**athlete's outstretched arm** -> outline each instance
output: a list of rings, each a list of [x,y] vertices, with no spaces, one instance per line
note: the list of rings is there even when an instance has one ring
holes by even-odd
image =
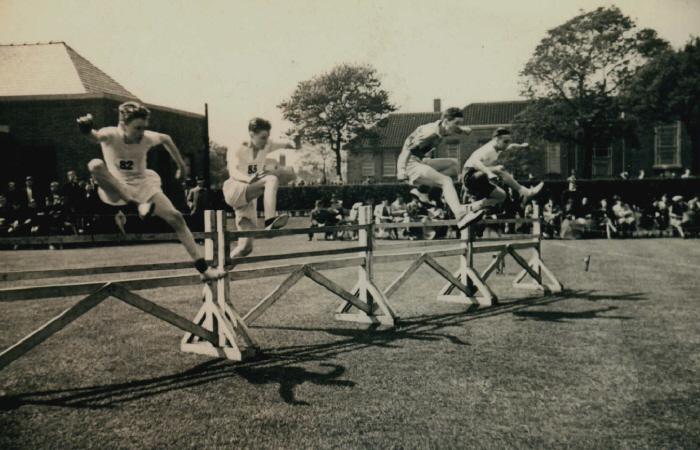
[[[187,177],[187,172],[188,168],[179,150],[170,136],[162,133],[158,133],[158,137],[160,138],[160,143],[162,143],[170,155],[176,163],[178,167],[175,177],[179,179],[182,177]]]
[[[101,134],[99,130],[94,130],[93,116],[89,113],[85,115],[80,117],[76,121],[78,124],[79,129],[82,134],[93,143],[99,143],[107,140],[108,138],[105,134]]]
[[[512,143],[505,149],[508,150],[514,150],[528,148],[530,144],[526,143],[522,143],[520,144],[516,143]]]

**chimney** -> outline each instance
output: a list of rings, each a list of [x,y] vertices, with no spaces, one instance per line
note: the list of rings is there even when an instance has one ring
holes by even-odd
[[[441,104],[441,99],[437,98],[438,99],[434,99],[433,102],[434,108],[433,108],[435,113],[439,113],[442,111]]]

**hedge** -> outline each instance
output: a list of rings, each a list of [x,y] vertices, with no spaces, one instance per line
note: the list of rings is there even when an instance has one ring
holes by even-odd
[[[587,196],[591,202],[603,198],[611,199],[613,195],[619,195],[626,202],[640,206],[648,205],[663,194],[674,195],[682,195],[687,199],[700,194],[700,177],[684,179],[649,178],[640,180],[605,179],[577,180],[577,197]],[[315,201],[320,199],[327,203],[334,194],[342,201],[344,206],[349,208],[355,202],[366,201],[370,198],[379,201],[386,198],[391,202],[400,194],[407,200],[411,186],[399,183],[393,184],[345,185],[325,185],[280,187],[278,195],[278,209],[286,211],[309,210],[313,208]],[[551,197],[558,204],[563,192],[567,190],[568,182],[561,180],[547,180],[539,199],[543,201]],[[224,208],[223,196],[220,191],[214,193],[212,207]],[[258,209],[262,209],[262,201],[258,201]],[[527,181],[522,183],[528,185]]]

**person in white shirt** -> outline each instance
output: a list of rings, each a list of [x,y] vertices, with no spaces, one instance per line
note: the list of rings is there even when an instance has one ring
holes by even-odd
[[[480,219],[484,211],[472,212],[468,206],[461,203],[453,182],[453,178],[459,176],[459,162],[453,158],[439,158],[425,159],[427,155],[434,151],[446,136],[471,133],[471,129],[464,125],[464,119],[462,111],[458,108],[448,108],[442,115],[441,120],[420,126],[408,136],[397,159],[397,179],[407,181],[419,189],[411,189],[411,194],[419,199],[422,203],[430,204],[429,197],[419,188],[428,187],[440,187],[447,204],[458,221],[458,227],[462,229]]]
[[[277,215],[277,191],[280,184],[286,184],[296,178],[292,169],[278,166],[275,160],[266,158],[269,152],[283,148],[300,149],[300,142],[298,137],[291,143],[274,143],[269,140],[271,128],[270,122],[261,118],[253,118],[248,125],[250,139],[237,148],[229,149],[227,153],[227,165],[230,178],[224,183],[223,190],[226,203],[234,209],[236,226],[240,230],[257,230],[257,199],[262,196],[264,205],[265,229],[276,229],[285,226],[289,218],[287,214]],[[253,238],[238,238],[237,246],[230,253],[231,258],[242,257],[251,253],[253,249]]]
[[[162,144],[177,164],[178,168],[175,175],[177,179],[186,174],[187,168],[178,149],[169,135],[147,130],[151,112],[144,106],[136,102],[127,102],[119,105],[119,124],[115,127],[105,127],[98,130],[93,129],[93,115],[88,114],[77,119],[80,132],[93,141],[101,145],[104,160],[94,159],[88,162],[88,169],[99,185],[98,194],[102,201],[111,205],[133,204],[137,206],[139,216],[143,218],[153,214],[161,218],[171,226],[194,262],[195,267],[205,281],[215,280],[225,275],[224,270],[209,267],[204,258],[202,251],[195,241],[182,215],[162,191],[160,176],[155,172],[147,168],[147,153],[151,148]]]
[[[470,205],[474,211],[480,211],[487,207],[494,206],[502,203],[507,197],[506,191],[495,183],[501,181],[520,195],[523,203],[540,192],[544,185],[543,181],[531,188],[527,188],[519,184],[510,173],[505,170],[502,165],[496,164],[500,153],[507,150],[529,148],[527,143],[517,144],[511,142],[511,135],[509,130],[505,128],[499,128],[494,131],[492,140],[491,140],[473,152],[464,164],[462,177],[463,183],[469,194],[478,199]]]

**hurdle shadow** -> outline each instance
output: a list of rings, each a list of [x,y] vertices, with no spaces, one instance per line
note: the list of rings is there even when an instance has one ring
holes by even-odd
[[[296,397],[295,388],[307,383],[339,389],[352,389],[356,382],[342,378],[346,371],[344,366],[329,362],[343,354],[360,351],[370,348],[398,348],[410,341],[421,341],[432,342],[442,340],[453,345],[468,346],[472,344],[449,333],[446,329],[463,325],[471,321],[503,314],[512,314],[523,319],[560,321],[571,319],[567,314],[542,311],[523,311],[534,306],[545,306],[573,298],[595,298],[592,291],[566,291],[547,297],[530,297],[499,304],[486,309],[471,309],[435,315],[420,315],[401,320],[395,329],[364,329],[331,327],[327,328],[268,326],[263,328],[272,329],[314,332],[323,332],[340,339],[321,343],[285,346],[269,349],[254,359],[240,363],[232,363],[226,360],[210,360],[181,372],[127,382],[76,388],[30,392],[0,396],[0,411],[13,410],[25,405],[33,405],[74,408],[103,409],[115,408],[122,404],[167,393],[231,379],[243,379],[254,385],[277,385],[280,398],[290,406],[304,406],[310,403]],[[597,315],[614,309],[610,307],[586,313],[573,313],[589,319],[609,319],[614,317]],[[616,299],[622,300],[639,300],[642,294],[627,294]],[[324,370],[314,371],[301,365],[314,363]],[[609,300],[616,300],[615,296],[604,296]]]
[[[286,403],[293,406],[310,405],[305,401],[297,399],[294,392],[295,388],[305,383],[342,388],[351,388],[356,385],[353,381],[341,379],[346,370],[342,365],[323,363],[318,365],[329,370],[316,372],[294,365],[283,365],[261,366],[254,364],[235,366],[225,359],[207,361],[182,372],[163,376],[121,383],[55,390],[41,391],[12,395],[0,396],[0,411],[9,411],[27,405],[93,409],[112,409],[121,404],[155,396],[169,392],[191,388],[228,379],[241,378],[254,385],[277,384],[281,399]]]
[[[625,320],[630,320],[631,318],[627,316],[611,315],[600,315],[608,312],[620,309],[614,306],[607,307],[593,310],[575,312],[555,311],[517,311],[512,314],[521,320],[531,320],[561,323],[576,320],[606,319]]]

